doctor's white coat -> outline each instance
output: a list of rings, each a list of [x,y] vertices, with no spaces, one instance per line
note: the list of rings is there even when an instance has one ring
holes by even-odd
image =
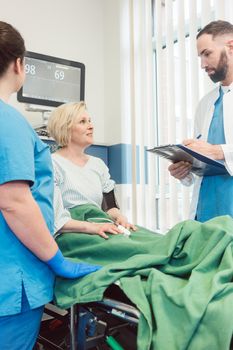
[[[224,93],[223,100],[223,121],[226,144],[221,145],[225,158],[225,165],[230,175],[233,176],[233,84],[230,85],[228,93]],[[214,110],[214,104],[217,99],[219,95],[219,86],[213,90],[209,93],[203,97],[198,106],[196,112],[194,124],[194,135],[202,135],[201,139],[207,142],[208,133],[210,125]],[[202,177],[196,176],[195,177],[191,174],[181,181],[185,185],[190,185],[194,182],[193,194],[191,203],[190,208],[190,218],[194,220],[196,213],[197,205]]]

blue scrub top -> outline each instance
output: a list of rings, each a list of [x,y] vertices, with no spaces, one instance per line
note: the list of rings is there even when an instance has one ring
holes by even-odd
[[[52,235],[53,233],[54,224],[53,201],[53,177],[52,166],[49,147],[39,139],[37,135],[30,125],[20,113],[12,107],[0,100],[0,184],[16,180],[20,180],[29,181],[31,188],[31,193],[41,209],[43,216]],[[24,286],[25,292],[31,309],[41,306],[52,300],[53,296],[54,275],[49,268],[25,247],[16,237],[7,224],[1,212],[0,213],[0,270],[1,274],[0,293],[0,316],[11,315],[16,314],[21,312],[22,296],[22,286]]]
[[[216,176],[205,176],[202,181],[199,196],[196,218],[199,221],[204,222],[208,220],[217,216],[225,215],[229,215],[233,217],[233,177],[228,175],[220,175]],[[226,144],[225,138],[223,120],[223,109],[222,100],[223,92],[220,87],[220,96],[215,103],[215,109],[209,130],[208,137],[208,142],[212,144]],[[221,100],[221,103],[218,102]]]

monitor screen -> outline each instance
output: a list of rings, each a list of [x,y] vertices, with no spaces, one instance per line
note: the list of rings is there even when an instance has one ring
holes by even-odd
[[[85,72],[85,65],[82,63],[36,53],[27,51],[25,57],[25,66],[26,78],[23,86],[16,95],[19,102],[24,102],[30,104],[34,104],[55,107],[68,102],[78,102],[84,100]]]

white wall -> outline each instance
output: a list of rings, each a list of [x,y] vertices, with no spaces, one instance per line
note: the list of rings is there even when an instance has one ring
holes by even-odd
[[[104,61],[105,83],[105,124],[106,130],[105,139],[108,144],[115,144],[120,142],[121,126],[121,107],[122,103],[121,96],[121,35],[120,6],[121,0],[106,0],[105,3],[104,17],[105,23],[104,40],[105,48],[104,50],[105,54]]]
[[[6,1],[0,0],[1,20],[9,22],[19,30],[24,38],[28,50],[72,60],[83,62],[86,66],[86,90],[85,98],[95,126],[95,141],[102,143],[117,143],[119,139],[120,127],[117,121],[120,109],[119,102],[119,32],[119,0],[42,0],[38,1],[28,0],[12,0]],[[15,95],[10,102],[23,112],[34,126],[38,125],[41,121],[41,113],[25,112],[24,105],[18,103]]]

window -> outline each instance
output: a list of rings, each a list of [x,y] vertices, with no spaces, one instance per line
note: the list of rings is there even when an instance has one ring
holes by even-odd
[[[155,98],[155,116],[157,129],[156,131],[158,144],[177,143],[181,142],[185,138],[193,137],[193,119],[198,101],[213,85],[206,75],[200,70],[196,49],[196,35],[199,29],[217,17],[219,20],[218,14],[230,11],[228,6],[232,7],[229,1],[223,1],[216,7],[217,2],[208,0],[203,1],[199,0],[192,0],[188,1],[178,0],[152,0],[153,26],[154,73],[156,95]],[[168,164],[166,160],[158,159],[156,166],[156,172],[157,176],[156,181],[156,203],[157,229],[165,231],[181,220],[187,219],[189,214],[189,207],[192,189],[181,185],[178,181],[172,178],[167,170]]]

